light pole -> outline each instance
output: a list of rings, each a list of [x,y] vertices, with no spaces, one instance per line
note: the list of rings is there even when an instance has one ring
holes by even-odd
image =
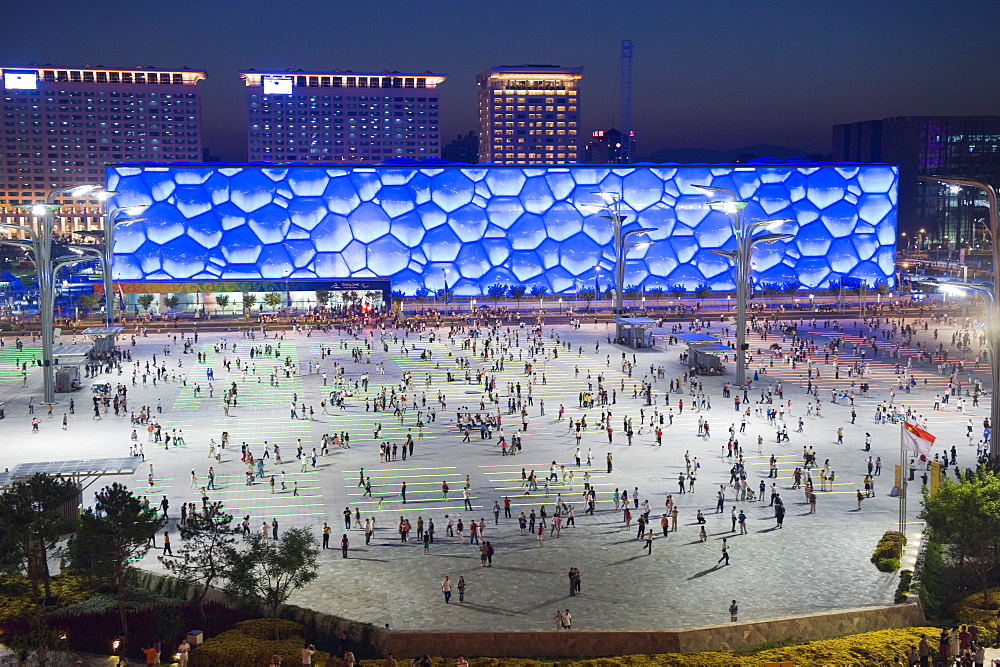
[[[102,269],[102,279],[105,295],[105,326],[109,327],[115,324],[115,302],[112,283],[113,249],[115,228],[144,221],[147,219],[134,216],[145,210],[144,206],[113,207],[107,206],[103,216],[103,230],[97,231],[78,231],[77,234],[102,239],[102,249],[97,253]],[[114,192],[100,192],[97,196],[107,203]],[[122,218],[117,217],[123,213],[128,217]],[[78,248],[94,251],[84,246]]]
[[[994,297],[996,293],[989,291],[990,305],[987,314],[987,328],[990,345],[990,364],[992,384],[990,423],[990,458],[993,466],[1000,464],[1000,435],[997,430],[1000,419],[1000,401],[997,397],[997,393],[1000,388],[1000,323]],[[1000,285],[1000,246],[998,242],[998,226],[1000,222],[998,215],[998,198],[996,190],[989,184],[967,179],[938,176],[925,177],[921,175],[920,180],[955,187],[967,187],[982,190],[987,198],[989,210],[989,224],[988,228],[991,239],[992,265],[992,277],[993,291]],[[979,288],[980,293],[986,291]]]
[[[630,248],[648,245],[653,241],[628,243],[629,237],[656,231],[655,228],[641,228],[624,231],[624,224],[629,217],[621,212],[621,198],[617,193],[599,192],[593,192],[604,200],[604,205],[592,204],[584,204],[583,207],[607,212],[599,218],[612,222],[616,256],[615,273],[615,296],[613,304],[613,311],[616,318],[622,317],[624,313],[623,300],[625,266],[627,253]],[[616,323],[616,342],[621,341],[623,328],[621,323]]]
[[[718,202],[709,202],[709,205],[721,205],[726,213],[732,215],[736,250],[712,250],[713,253],[731,259],[735,270],[736,302],[736,384],[739,388],[746,385],[746,310],[750,279],[750,262],[752,251],[755,246],[793,238],[792,234],[768,233],[754,235],[759,230],[771,225],[786,222],[796,222],[791,218],[762,220],[746,223],[743,212],[749,202],[741,200],[735,192],[726,189],[709,186],[693,185],[698,189],[711,193],[725,196],[726,200]]]
[[[65,193],[74,198],[82,198],[100,187],[96,185],[79,185],[49,190],[44,203],[20,206],[40,221],[37,226],[0,223],[0,228],[22,233],[30,239],[30,243],[17,239],[5,239],[0,242],[24,248],[31,251],[36,270],[39,293],[39,318],[41,327],[42,351],[43,404],[54,404],[53,351],[54,283],[56,273],[61,266],[84,261],[84,257],[79,254],[52,257],[52,237],[54,225],[54,213],[59,207],[54,200]]]

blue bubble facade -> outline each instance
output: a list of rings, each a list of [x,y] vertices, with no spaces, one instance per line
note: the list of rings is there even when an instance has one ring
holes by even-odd
[[[732,216],[710,202],[719,198],[692,186],[701,185],[730,189],[746,202],[745,221],[793,218],[768,230],[795,235],[786,241],[756,247],[752,257],[752,277],[756,286],[827,288],[845,279],[894,286],[898,169],[888,165],[834,164],[747,164],[725,165],[576,165],[568,166],[416,165],[341,166],[116,164],[107,168],[107,188],[115,193],[111,206],[145,206],[144,221],[118,228],[113,242],[115,280],[198,281],[303,278],[391,278],[394,289],[409,295],[446,286],[457,296],[480,296],[499,283],[563,294],[614,283],[615,255],[613,225],[588,205],[602,205],[598,192],[616,193],[628,218],[625,228],[650,227],[649,244],[629,249],[624,285],[644,288],[734,290],[732,263],[711,250],[735,248]]]

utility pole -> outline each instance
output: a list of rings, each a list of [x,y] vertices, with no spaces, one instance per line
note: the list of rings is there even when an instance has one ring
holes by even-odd
[[[620,75],[621,82],[620,95],[620,118],[622,138],[622,145],[621,152],[622,162],[627,164],[634,162],[634,131],[632,125],[632,69],[633,45],[631,40],[621,40]]]

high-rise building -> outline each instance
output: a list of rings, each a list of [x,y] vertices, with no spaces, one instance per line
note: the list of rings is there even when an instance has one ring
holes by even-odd
[[[442,151],[442,159],[451,162],[477,163],[478,157],[478,136],[477,131],[473,130],[464,135],[459,135],[449,143],[443,146]]]
[[[584,160],[591,164],[600,164],[629,163],[631,155],[630,149],[634,144],[634,136],[631,140],[631,146],[627,146],[619,130],[612,128],[608,130],[596,130],[592,132],[590,141],[585,145],[584,154]]]
[[[917,177],[934,175],[962,177],[985,182],[1000,188],[1000,116],[934,116],[930,117],[897,117],[834,126],[832,160],[837,161],[884,162],[899,165],[898,209],[900,230],[905,231],[914,246],[951,249],[974,248],[982,245],[985,228],[981,221],[988,218],[988,206],[982,191],[965,188],[944,188],[937,184],[921,182]]]
[[[106,163],[129,161],[201,161],[202,143],[199,82],[207,76],[204,71],[185,69],[167,70],[148,68],[121,69],[100,67],[64,68],[33,64],[25,67],[1,66],[4,126],[0,154],[0,214],[17,215],[16,206],[40,201],[52,190],[79,184],[104,184]],[[98,202],[59,200],[71,203],[61,211],[60,231],[93,227],[99,213]]]
[[[429,73],[415,74],[392,72],[369,73],[348,71],[314,72],[295,71],[269,72],[247,70],[239,73],[246,83],[248,123],[248,158],[252,161],[291,162],[379,162],[398,157],[417,159],[439,158],[441,153],[438,87],[447,75]]]
[[[578,162],[581,154],[579,127],[579,84],[583,67],[571,68],[546,65],[495,66],[478,75],[479,97],[479,161],[498,164],[521,164],[532,163],[561,164]]]

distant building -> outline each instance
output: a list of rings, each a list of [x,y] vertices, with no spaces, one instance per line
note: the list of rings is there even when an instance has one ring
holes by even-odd
[[[250,161],[375,163],[399,157],[416,159],[441,158],[438,87],[447,75],[429,73],[415,74],[392,72],[366,73],[346,71],[318,72],[289,71],[269,72],[247,70],[239,73],[245,82],[248,119],[248,157]]]
[[[584,151],[584,161],[591,164],[606,164],[629,163],[629,153],[622,136],[621,132],[613,128],[608,130],[596,130],[592,132],[591,139],[586,145]],[[634,147],[634,137],[631,143]]]
[[[899,165],[899,224],[913,244],[927,247],[974,248],[983,242],[984,225],[981,220],[988,219],[987,201],[980,191],[969,189],[951,189],[919,181],[918,177],[936,175],[962,177],[985,182],[1000,188],[1000,116],[931,116],[927,117],[898,117],[839,125],[833,127],[833,161],[885,162]]]
[[[459,135],[451,142],[443,147],[441,153],[442,159],[452,162],[476,163],[478,159],[478,134],[474,129],[465,135]]]
[[[578,162],[582,153],[579,132],[579,82],[582,76],[582,67],[572,68],[546,65],[495,66],[478,75],[479,97],[479,161],[498,164],[525,164],[532,163],[561,164]]]
[[[205,71],[185,69],[168,70],[139,68],[124,69],[97,67],[65,68],[34,64],[24,67],[0,66],[0,82],[2,86],[4,131],[0,148],[0,215],[18,216],[21,212],[13,207],[43,200],[49,191],[78,184],[104,184],[104,166],[109,162],[148,161],[198,161],[202,160],[201,101],[198,83],[206,77]],[[98,201],[57,200],[71,204],[62,209],[56,223],[59,231],[96,227],[100,210]],[[8,217],[10,222],[24,222]]]

